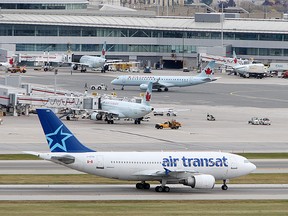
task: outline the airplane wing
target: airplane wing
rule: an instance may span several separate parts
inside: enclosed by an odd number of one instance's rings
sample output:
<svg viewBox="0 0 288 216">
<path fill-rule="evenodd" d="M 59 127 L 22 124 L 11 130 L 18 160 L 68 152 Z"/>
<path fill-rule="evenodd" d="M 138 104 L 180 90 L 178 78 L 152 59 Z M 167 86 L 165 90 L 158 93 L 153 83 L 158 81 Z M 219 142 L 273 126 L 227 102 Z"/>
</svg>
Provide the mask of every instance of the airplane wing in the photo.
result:
<svg viewBox="0 0 288 216">
<path fill-rule="evenodd" d="M 156 82 L 153 83 L 153 87 L 151 88 L 156 89 L 168 87 L 172 87 L 175 85 L 171 83 L 168 83 L 156 81 Z"/>
<path fill-rule="evenodd" d="M 197 171 L 193 171 L 177 170 L 170 170 L 166 168 L 163 169 L 165 170 L 147 170 L 139 172 L 134 173 L 135 176 L 144 176 L 155 177 L 172 178 L 181 179 L 186 178 L 192 175 L 199 174 Z"/>
<path fill-rule="evenodd" d="M 71 62 L 72 65 L 83 66 L 90 67 L 90 65 L 88 64 L 76 62 Z"/>
<path fill-rule="evenodd" d="M 123 114 L 118 111 L 114 110 L 110 110 L 108 113 L 108 111 L 100 110 L 94 110 L 90 113 L 96 112 L 102 115 L 106 115 L 106 116 L 110 115 L 111 117 L 115 117 L 117 118 L 123 116 Z"/>
</svg>

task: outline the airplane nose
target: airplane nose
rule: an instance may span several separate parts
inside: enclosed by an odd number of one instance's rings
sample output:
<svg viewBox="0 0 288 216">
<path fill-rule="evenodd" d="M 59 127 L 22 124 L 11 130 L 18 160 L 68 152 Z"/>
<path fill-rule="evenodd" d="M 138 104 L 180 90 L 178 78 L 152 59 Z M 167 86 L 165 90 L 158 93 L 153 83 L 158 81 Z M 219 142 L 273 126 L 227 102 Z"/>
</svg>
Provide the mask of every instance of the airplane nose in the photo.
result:
<svg viewBox="0 0 288 216">
<path fill-rule="evenodd" d="M 249 167 L 250 173 L 256 170 L 257 166 L 256 168 L 256 164 L 255 166 L 254 164 L 250 162 Z"/>
</svg>

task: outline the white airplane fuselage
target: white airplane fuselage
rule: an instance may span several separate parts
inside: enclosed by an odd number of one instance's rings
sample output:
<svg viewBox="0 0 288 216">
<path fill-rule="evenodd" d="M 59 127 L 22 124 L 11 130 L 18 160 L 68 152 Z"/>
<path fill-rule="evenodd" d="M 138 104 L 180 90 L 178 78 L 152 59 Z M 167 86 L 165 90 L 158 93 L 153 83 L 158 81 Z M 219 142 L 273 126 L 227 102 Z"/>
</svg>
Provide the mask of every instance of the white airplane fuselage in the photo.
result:
<svg viewBox="0 0 288 216">
<path fill-rule="evenodd" d="M 105 99 L 101 101 L 102 110 L 107 112 L 112 113 L 118 114 L 118 117 L 121 118 L 132 118 L 134 119 L 143 117 L 153 111 L 153 107 L 152 107 L 149 105 L 125 101 L 122 101 Z"/>
<path fill-rule="evenodd" d="M 148 84 L 149 81 L 155 82 L 159 82 L 167 84 L 170 87 L 182 87 L 200 84 L 207 82 L 203 77 L 182 76 L 136 76 L 124 75 L 118 77 L 111 82 L 113 85 L 134 86 L 139 86 L 142 84 Z"/>
<path fill-rule="evenodd" d="M 265 71 L 264 64 L 258 63 L 256 64 L 248 64 L 233 66 L 233 69 L 237 72 L 242 74 L 249 73 L 264 73 Z"/>
<path fill-rule="evenodd" d="M 86 65 L 91 68 L 100 68 L 104 66 L 106 60 L 105 59 L 105 58 L 94 56 L 89 56 L 85 55 L 80 58 L 79 63 Z"/>
<path fill-rule="evenodd" d="M 110 178 L 126 180 L 139 180 L 141 181 L 156 180 L 162 181 L 163 177 L 163 173 L 159 173 L 168 169 L 170 173 L 175 172 L 175 176 L 171 175 L 167 176 L 167 182 L 174 183 L 179 183 L 179 179 L 188 177 L 192 175 L 203 174 L 213 175 L 216 180 L 230 179 L 249 174 L 256 169 L 256 166 L 243 157 L 235 154 L 216 152 L 91 152 L 89 153 L 38 153 L 39 157 L 68 167 L 79 171 L 99 176 Z M 51 160 L 51 157 L 60 156 L 64 155 L 68 155 L 75 158 L 75 162 L 70 164 L 66 164 L 56 161 Z"/>
</svg>

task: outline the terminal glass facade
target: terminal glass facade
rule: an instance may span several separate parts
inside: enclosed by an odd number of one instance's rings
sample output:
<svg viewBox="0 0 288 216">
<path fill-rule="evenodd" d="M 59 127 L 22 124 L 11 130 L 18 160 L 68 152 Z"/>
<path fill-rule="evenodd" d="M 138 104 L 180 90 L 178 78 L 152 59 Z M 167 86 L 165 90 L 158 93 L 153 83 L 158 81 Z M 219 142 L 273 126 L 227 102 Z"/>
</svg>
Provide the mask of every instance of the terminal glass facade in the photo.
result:
<svg viewBox="0 0 288 216">
<path fill-rule="evenodd" d="M 0 36 L 37 36 L 41 37 L 45 36 L 52 37 L 118 37 L 155 38 L 182 38 L 181 44 L 175 45 L 157 45 L 153 44 L 149 45 L 111 44 L 109 48 L 109 52 L 143 52 L 166 53 L 197 53 L 197 47 L 195 46 L 185 44 L 185 39 L 204 39 L 208 40 L 221 39 L 221 32 L 187 31 L 176 31 L 132 29 L 116 29 L 112 28 L 65 26 L 50 25 L 52 26 L 9 24 L 4 24 L 0 26 Z M 224 33 L 224 39 L 228 40 L 277 41 L 288 41 L 288 34 L 273 34 L 234 32 Z M 243 55 L 255 55 L 264 56 L 268 55 L 273 56 L 287 56 L 287 48 L 283 47 L 282 49 L 264 48 L 261 47 L 257 48 L 253 47 L 249 48 L 244 47 L 240 48 L 235 47 L 236 54 Z M 30 44 L 20 43 L 16 45 L 16 51 L 62 51 L 60 52 L 67 51 L 67 44 Z M 86 43 L 88 44 L 71 44 L 71 49 L 74 51 L 90 52 L 97 51 L 101 51 L 102 45 Z"/>
</svg>

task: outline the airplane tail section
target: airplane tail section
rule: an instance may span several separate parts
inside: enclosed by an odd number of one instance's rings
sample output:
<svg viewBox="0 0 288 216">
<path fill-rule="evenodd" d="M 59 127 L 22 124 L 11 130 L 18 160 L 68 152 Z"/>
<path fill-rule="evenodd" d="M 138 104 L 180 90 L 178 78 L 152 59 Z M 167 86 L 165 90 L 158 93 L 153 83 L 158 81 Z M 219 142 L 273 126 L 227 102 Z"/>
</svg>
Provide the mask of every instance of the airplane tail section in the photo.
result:
<svg viewBox="0 0 288 216">
<path fill-rule="evenodd" d="M 146 105 L 150 105 L 151 98 L 152 94 L 152 90 L 153 82 L 149 82 L 147 88 L 146 92 L 142 101 L 142 103 Z"/>
<path fill-rule="evenodd" d="M 79 142 L 78 140 L 63 123 L 53 112 L 53 111 L 49 109 L 44 108 L 42 109 L 37 109 L 37 113 L 44 132 L 51 152 L 66 152 L 75 153 L 94 152 L 94 151 L 88 148 Z"/>
<path fill-rule="evenodd" d="M 101 54 L 101 58 L 106 58 L 106 40 L 103 45 L 103 46 Z"/>
<path fill-rule="evenodd" d="M 215 66 L 215 61 L 210 61 L 208 64 L 201 72 L 198 76 L 198 77 L 202 77 L 206 78 L 205 77 L 209 78 L 213 77 L 214 70 Z"/>
</svg>

